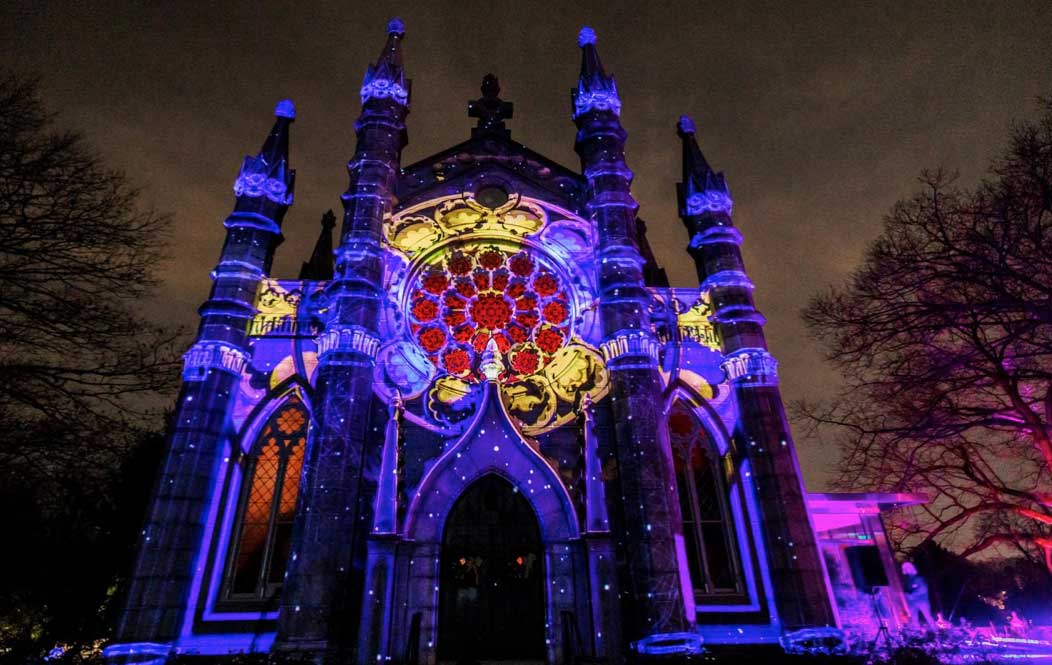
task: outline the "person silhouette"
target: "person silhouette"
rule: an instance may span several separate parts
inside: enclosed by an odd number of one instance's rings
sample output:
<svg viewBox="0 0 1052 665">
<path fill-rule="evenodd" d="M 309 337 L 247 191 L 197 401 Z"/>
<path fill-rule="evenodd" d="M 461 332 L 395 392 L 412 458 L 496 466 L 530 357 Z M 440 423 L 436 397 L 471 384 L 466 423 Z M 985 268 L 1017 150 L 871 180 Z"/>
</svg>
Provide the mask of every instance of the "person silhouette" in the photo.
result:
<svg viewBox="0 0 1052 665">
<path fill-rule="evenodd" d="M 1012 610 L 1008 619 L 1008 632 L 1011 636 L 1016 637 L 1025 638 L 1029 630 L 1029 622 L 1018 614 L 1015 610 Z"/>
<path fill-rule="evenodd" d="M 918 626 L 922 625 L 922 622 L 933 629 L 936 625 L 931 615 L 931 608 L 927 583 L 920 575 L 912 562 L 907 561 L 902 564 L 901 568 L 903 588 L 911 616 Z"/>
</svg>

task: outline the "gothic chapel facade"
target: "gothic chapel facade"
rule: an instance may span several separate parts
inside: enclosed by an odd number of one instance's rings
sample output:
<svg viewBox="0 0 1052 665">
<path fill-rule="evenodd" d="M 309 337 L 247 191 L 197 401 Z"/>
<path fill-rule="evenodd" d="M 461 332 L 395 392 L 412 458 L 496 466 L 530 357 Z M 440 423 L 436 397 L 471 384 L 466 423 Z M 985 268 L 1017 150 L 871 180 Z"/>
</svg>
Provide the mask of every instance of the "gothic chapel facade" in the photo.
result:
<svg viewBox="0 0 1052 665">
<path fill-rule="evenodd" d="M 671 288 L 650 250 L 631 190 L 617 87 L 600 62 L 594 31 L 580 31 L 581 71 L 571 102 L 580 170 L 565 168 L 513 141 L 505 123 L 513 114 L 491 75 L 468 111 L 477 122 L 468 140 L 413 164 L 402 166 L 411 98 L 402 58 L 404 27 L 393 20 L 382 53 L 365 75 L 341 226 L 327 214 L 314 252 L 296 280 L 272 276 L 271 264 L 293 196 L 295 175 L 288 158 L 294 106 L 283 101 L 261 151 L 245 159 L 234 187 L 236 201 L 195 342 L 187 352 L 172 434 L 146 525 L 116 640 L 105 652 L 111 662 L 162 662 L 176 654 L 278 653 L 313 660 L 428 664 L 460 658 L 620 662 L 629 656 L 692 650 L 722 643 L 773 643 L 795 631 L 839 626 L 764 332 L 742 259 L 726 181 L 702 157 L 689 117 L 678 122 L 684 166 L 677 199 L 700 282 L 698 288 Z"/>
</svg>

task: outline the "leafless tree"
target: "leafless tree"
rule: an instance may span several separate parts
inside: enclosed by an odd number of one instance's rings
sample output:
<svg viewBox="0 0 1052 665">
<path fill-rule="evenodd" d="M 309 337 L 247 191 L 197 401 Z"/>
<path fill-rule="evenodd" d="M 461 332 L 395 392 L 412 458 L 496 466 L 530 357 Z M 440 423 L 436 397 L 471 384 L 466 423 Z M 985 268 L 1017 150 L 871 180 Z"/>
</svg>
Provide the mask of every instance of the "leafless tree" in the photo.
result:
<svg viewBox="0 0 1052 665">
<path fill-rule="evenodd" d="M 135 314 L 137 304 L 151 295 L 155 270 L 165 251 L 167 218 L 139 205 L 139 195 L 123 174 L 106 168 L 78 134 L 56 130 L 39 97 L 38 82 L 0 71 L 0 428 L 0 468 L 3 474 L 34 475 L 39 481 L 68 482 L 71 470 L 84 475 L 114 463 L 114 456 L 146 428 L 161 426 L 150 400 L 169 392 L 176 378 L 172 343 L 176 333 L 155 330 Z"/>
<path fill-rule="evenodd" d="M 841 395 L 830 403 L 797 405 L 821 439 L 839 444 L 843 453 L 836 485 L 841 488 L 924 492 L 932 501 L 895 522 L 893 534 L 906 550 L 932 538 L 968 556 L 1007 550 L 1042 561 L 1052 573 L 1052 103 L 1043 100 L 1041 117 L 1016 126 L 1007 146 L 978 187 L 964 189 L 942 171 L 924 173 L 921 192 L 895 206 L 848 284 L 813 298 L 804 312 L 805 322 L 845 381 Z"/>
</svg>

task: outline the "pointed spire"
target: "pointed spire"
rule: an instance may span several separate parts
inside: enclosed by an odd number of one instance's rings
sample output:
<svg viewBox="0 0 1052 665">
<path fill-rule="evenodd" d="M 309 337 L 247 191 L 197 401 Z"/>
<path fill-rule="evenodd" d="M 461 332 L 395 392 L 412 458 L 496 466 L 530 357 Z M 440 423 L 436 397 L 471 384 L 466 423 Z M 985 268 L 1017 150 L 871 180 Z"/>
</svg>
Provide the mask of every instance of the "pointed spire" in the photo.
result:
<svg viewBox="0 0 1052 665">
<path fill-rule="evenodd" d="M 724 175 L 713 170 L 702 153 L 696 139 L 696 128 L 690 116 L 682 115 L 677 125 L 677 132 L 682 141 L 683 155 L 682 161 L 683 179 L 679 188 L 681 216 L 699 215 L 707 212 L 731 214 L 733 203 Z"/>
<path fill-rule="evenodd" d="M 389 99 L 402 106 L 407 107 L 409 102 L 409 86 L 406 80 L 403 66 L 401 44 L 405 37 L 405 26 L 400 18 L 393 18 L 388 22 L 387 31 L 388 35 L 386 43 L 375 64 L 369 66 L 360 91 L 362 105 L 373 99 Z"/>
<path fill-rule="evenodd" d="M 276 106 L 274 112 L 276 120 L 258 155 L 245 157 L 240 171 L 233 188 L 236 196 L 240 199 L 256 199 L 264 197 L 281 206 L 291 205 L 293 198 L 295 171 L 288 168 L 289 150 L 289 131 L 291 123 L 295 120 L 295 110 L 292 100 L 281 100 Z"/>
<path fill-rule="evenodd" d="M 592 111 L 606 111 L 618 116 L 620 115 L 621 103 L 614 78 L 606 74 L 596 48 L 597 35 L 592 28 L 586 26 L 581 29 L 578 38 L 578 44 L 582 51 L 582 64 L 577 88 L 572 92 L 574 107 L 574 118 Z"/>
<path fill-rule="evenodd" d="M 317 240 L 313 251 L 308 261 L 303 263 L 299 276 L 301 280 L 323 281 L 332 280 L 334 273 L 333 234 L 336 223 L 336 218 L 331 208 L 322 216 L 321 223 L 322 229 Z"/>
</svg>

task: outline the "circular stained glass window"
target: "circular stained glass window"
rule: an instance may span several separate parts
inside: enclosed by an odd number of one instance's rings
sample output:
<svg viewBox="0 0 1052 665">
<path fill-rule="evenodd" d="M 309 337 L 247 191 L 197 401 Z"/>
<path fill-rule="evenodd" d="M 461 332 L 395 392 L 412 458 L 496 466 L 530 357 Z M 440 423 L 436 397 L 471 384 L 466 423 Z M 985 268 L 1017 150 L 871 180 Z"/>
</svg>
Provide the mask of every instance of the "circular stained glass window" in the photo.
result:
<svg viewBox="0 0 1052 665">
<path fill-rule="evenodd" d="M 525 249 L 481 244 L 453 250 L 420 272 L 410 292 L 409 315 L 412 335 L 434 364 L 451 375 L 476 382 L 483 378 L 478 371 L 479 359 L 492 339 L 504 357 L 503 382 L 513 382 L 537 372 L 551 362 L 553 354 L 567 342 L 571 332 L 571 312 L 566 288 L 557 274 L 543 259 Z"/>
</svg>

